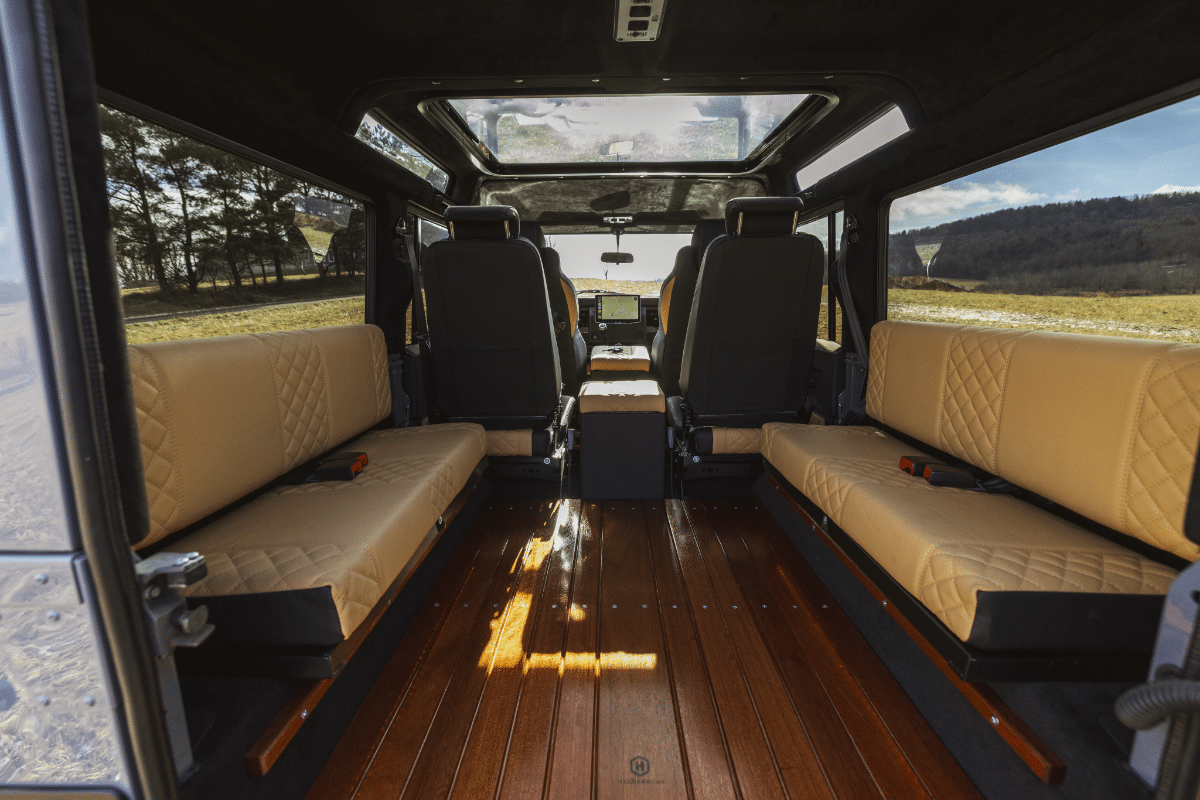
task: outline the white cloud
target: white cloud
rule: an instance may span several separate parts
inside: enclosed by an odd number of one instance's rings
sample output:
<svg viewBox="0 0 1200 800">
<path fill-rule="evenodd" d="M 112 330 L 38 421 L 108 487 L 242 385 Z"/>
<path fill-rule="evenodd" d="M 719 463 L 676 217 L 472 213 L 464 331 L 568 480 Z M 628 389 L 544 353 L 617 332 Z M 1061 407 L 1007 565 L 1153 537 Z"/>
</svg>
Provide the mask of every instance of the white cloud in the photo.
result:
<svg viewBox="0 0 1200 800">
<path fill-rule="evenodd" d="M 1065 192 L 1056 194 L 1052 197 L 1055 202 L 1063 202 L 1072 201 L 1078 199 L 1081 193 L 1081 189 L 1075 188 Z"/>
<path fill-rule="evenodd" d="M 998 208 L 1026 205 L 1045 199 L 1047 195 L 1030 191 L 1020 185 L 997 182 L 989 186 L 968 182 L 957 188 L 939 186 L 896 200 L 891 206 L 891 218 L 893 222 L 916 218 L 952 214 L 970 209 L 972 215 L 985 212 Z"/>
<path fill-rule="evenodd" d="M 1171 184 L 1165 184 L 1151 193 L 1153 194 L 1195 193 L 1200 191 L 1200 185 L 1196 186 L 1183 186 Z"/>
</svg>

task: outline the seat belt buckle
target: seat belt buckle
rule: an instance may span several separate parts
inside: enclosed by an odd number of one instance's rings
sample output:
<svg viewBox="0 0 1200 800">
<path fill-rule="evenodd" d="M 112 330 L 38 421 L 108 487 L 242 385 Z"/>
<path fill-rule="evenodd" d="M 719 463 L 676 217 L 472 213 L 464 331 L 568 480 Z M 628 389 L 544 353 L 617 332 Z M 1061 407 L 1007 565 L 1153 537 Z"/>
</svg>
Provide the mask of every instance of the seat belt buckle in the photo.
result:
<svg viewBox="0 0 1200 800">
<path fill-rule="evenodd" d="M 945 486 L 965 488 L 974 488 L 978 482 L 972 473 L 964 469 L 942 464 L 926 464 L 923 471 L 923 475 L 932 486 Z"/>
<path fill-rule="evenodd" d="M 363 452 L 348 452 L 335 455 L 321 462 L 314 471 L 311 481 L 347 481 L 352 480 L 363 471 L 368 462 L 367 454 Z"/>
<path fill-rule="evenodd" d="M 911 455 L 902 457 L 899 462 L 899 468 L 903 471 L 917 477 L 924 477 L 926 465 L 944 466 L 940 462 L 934 461 L 931 457 L 922 455 Z"/>
</svg>

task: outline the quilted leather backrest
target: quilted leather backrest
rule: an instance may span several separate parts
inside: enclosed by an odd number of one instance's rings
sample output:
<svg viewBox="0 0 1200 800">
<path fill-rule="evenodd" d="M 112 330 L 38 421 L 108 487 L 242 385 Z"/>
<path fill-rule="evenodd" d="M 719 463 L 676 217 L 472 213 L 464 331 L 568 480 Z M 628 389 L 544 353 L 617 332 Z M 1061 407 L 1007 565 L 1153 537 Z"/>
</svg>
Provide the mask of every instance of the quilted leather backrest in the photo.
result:
<svg viewBox="0 0 1200 800">
<path fill-rule="evenodd" d="M 150 532 L 135 547 L 148 545 L 197 521 L 372 426 L 392 411 L 383 332 L 375 326 L 358 325 L 311 330 L 234 336 L 129 346 L 129 354 L 151 522 Z"/>
<path fill-rule="evenodd" d="M 885 321 L 873 327 L 866 409 L 875 419 L 1112 528 L 1192 561 L 1200 557 L 1200 547 L 1183 534 L 1183 521 L 1200 435 L 1200 346 L 1058 333 L 1000 330 L 940 324 Z"/>
</svg>

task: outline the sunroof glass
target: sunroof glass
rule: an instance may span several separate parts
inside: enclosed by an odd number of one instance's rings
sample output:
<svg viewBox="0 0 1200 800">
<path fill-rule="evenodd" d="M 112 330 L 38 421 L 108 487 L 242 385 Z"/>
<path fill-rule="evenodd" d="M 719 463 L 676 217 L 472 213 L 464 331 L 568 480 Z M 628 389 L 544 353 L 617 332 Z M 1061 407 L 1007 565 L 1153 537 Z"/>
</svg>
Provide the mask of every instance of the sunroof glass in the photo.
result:
<svg viewBox="0 0 1200 800">
<path fill-rule="evenodd" d="M 809 96 L 804 94 L 783 95 L 653 96 L 451 99 L 449 105 L 502 164 L 741 161 L 747 157 Z"/>
</svg>

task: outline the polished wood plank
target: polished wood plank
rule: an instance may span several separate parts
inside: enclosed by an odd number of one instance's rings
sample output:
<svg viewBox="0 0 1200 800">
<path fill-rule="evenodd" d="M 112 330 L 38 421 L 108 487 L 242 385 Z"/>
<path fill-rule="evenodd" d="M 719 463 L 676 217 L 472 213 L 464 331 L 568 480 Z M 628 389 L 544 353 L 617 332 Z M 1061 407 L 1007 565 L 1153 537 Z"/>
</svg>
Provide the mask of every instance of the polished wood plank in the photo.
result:
<svg viewBox="0 0 1200 800">
<path fill-rule="evenodd" d="M 1066 765 L 1057 755 L 1003 700 L 995 691 L 985 684 L 965 682 L 905 616 L 894 607 L 878 587 L 772 476 L 771 481 L 774 487 L 822 541 L 885 609 L 889 614 L 914 641 L 955 687 L 982 716 L 989 721 L 1004 740 L 1043 782 L 1057 786 L 1065 779 Z"/>
<path fill-rule="evenodd" d="M 694 627 L 687 595 L 671 543 L 670 526 L 665 510 L 666 503 L 646 503 L 647 537 L 653 560 L 659 611 L 676 699 L 676 707 L 692 789 L 691 796 L 697 800 L 725 800 L 743 797 L 735 775 L 732 757 L 725 739 L 725 731 L 718 716 L 709 676 L 700 647 L 700 640 Z"/>
<path fill-rule="evenodd" d="M 531 503 L 494 503 L 478 519 L 476 552 L 459 553 L 425 605 L 372 694 L 382 709 L 362 711 L 338 751 L 352 755 L 346 775 L 332 758 L 309 798 L 596 798 L 865 798 L 970 798 L 980 796 L 791 544 L 756 500 Z"/>
<path fill-rule="evenodd" d="M 664 646 L 642 501 L 616 501 L 603 504 L 601 543 L 600 651 L 595 796 L 598 800 L 623 800 L 627 798 L 675 798 L 688 796 L 668 664 Z"/>
<path fill-rule="evenodd" d="M 594 661 L 572 658 L 563 662 L 550 759 L 549 772 L 543 797 L 552 800 L 563 798 L 591 798 L 594 779 L 594 745 L 596 730 L 597 672 Z M 601 512 L 598 502 L 583 502 L 578 529 L 578 547 L 569 613 L 565 652 L 598 655 L 598 610 L 600 587 L 599 539 L 601 527 Z"/>
<path fill-rule="evenodd" d="M 746 542 L 760 544 L 765 520 L 753 512 L 758 509 L 755 502 L 747 500 L 734 503 L 708 504 L 709 519 L 771 653 L 797 708 L 803 709 L 803 719 L 813 737 L 813 745 L 839 797 L 929 798 L 928 792 L 861 694 L 838 680 L 838 672 L 804 625 L 792 625 L 799 611 L 773 594 L 772 575 L 762 573 Z"/>
<path fill-rule="evenodd" d="M 500 558 L 496 577 L 483 600 L 482 608 L 464 638 L 464 648 L 445 691 L 445 695 L 402 795 L 406 798 L 446 798 L 453 786 L 489 675 L 489 667 L 510 643 L 504 641 L 504 625 L 513 615 L 523 619 L 528 612 L 528 588 L 538 578 L 537 569 L 524 569 L 540 542 L 543 518 L 547 511 L 545 502 L 524 502 L 516 507 L 532 507 L 533 514 L 521 514 L 504 553 Z M 515 688 L 516 682 L 508 682 L 504 688 Z"/>
<path fill-rule="evenodd" d="M 553 549 L 549 555 L 544 587 L 536 614 L 535 629 L 524 662 L 524 671 L 518 706 L 508 737 L 499 798 L 512 800 L 541 797 L 545 784 L 558 697 L 558 688 L 566 643 L 572 587 L 579 547 L 579 526 L 580 504 L 579 500 L 566 500 L 559 508 L 555 522 L 556 530 Z"/>
<path fill-rule="evenodd" d="M 684 505 L 696 544 L 713 586 L 719 615 L 724 618 L 761 716 L 764 729 L 777 757 L 781 774 L 790 797 L 837 797 L 837 787 L 831 781 L 817 752 L 806 721 L 798 714 L 771 657 L 756 628 L 752 614 L 716 538 L 704 504 L 687 500 Z"/>
<path fill-rule="evenodd" d="M 479 661 L 473 669 L 468 685 L 473 686 L 479 682 L 478 672 L 484 671 L 484 684 L 449 797 L 469 800 L 492 795 L 499 784 L 507 750 L 510 741 L 536 619 L 559 533 L 557 503 L 545 509 L 532 533 L 519 565 L 520 571 L 516 588 L 511 594 L 501 616 L 494 622 L 491 637 Z M 416 796 L 442 796 L 439 785 Z M 460 670 L 470 666 L 464 661 Z"/>
<path fill-rule="evenodd" d="M 426 744 L 433 725 L 446 697 L 451 679 L 460 659 L 478 658 L 478 653 L 468 652 L 468 635 L 479 617 L 490 622 L 492 610 L 489 603 L 484 608 L 484 600 L 495 581 L 503 582 L 506 576 L 501 569 L 501 563 L 512 564 L 528 539 L 528 531 L 535 513 L 529 505 L 498 503 L 477 523 L 490 526 L 487 539 L 472 567 L 461 594 L 446 620 L 429 654 L 422 663 L 411 690 L 400 707 L 383 739 L 355 797 L 374 800 L 395 800 L 402 795 L 416 761 Z"/>
<path fill-rule="evenodd" d="M 779 767 L 774 751 L 764 732 L 759 712 L 743 671 L 739 653 L 717 609 L 717 599 L 710 583 L 682 503 L 673 502 L 668 505 L 668 517 L 672 544 L 685 585 L 689 608 L 700 643 L 729 752 L 742 795 L 747 798 L 785 798 Z"/>
</svg>

